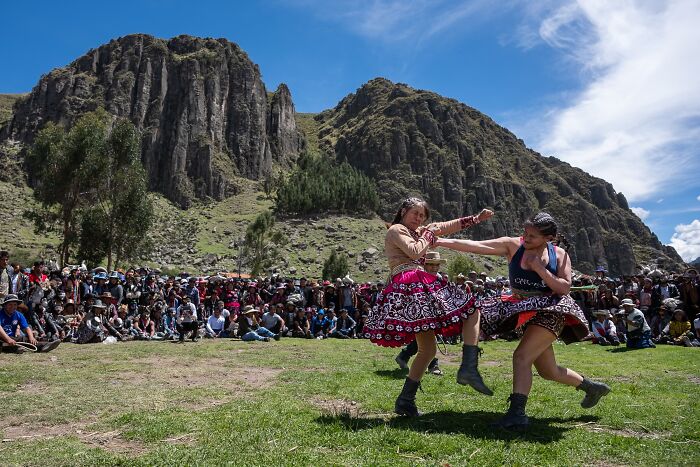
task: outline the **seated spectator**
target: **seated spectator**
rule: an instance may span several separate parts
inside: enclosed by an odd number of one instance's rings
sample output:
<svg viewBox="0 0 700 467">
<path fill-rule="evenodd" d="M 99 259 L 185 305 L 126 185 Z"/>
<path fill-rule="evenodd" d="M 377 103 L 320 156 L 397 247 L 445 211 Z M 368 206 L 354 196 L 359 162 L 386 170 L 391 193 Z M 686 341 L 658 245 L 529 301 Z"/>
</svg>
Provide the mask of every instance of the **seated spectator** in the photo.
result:
<svg viewBox="0 0 700 467">
<path fill-rule="evenodd" d="M 355 332 L 356 322 L 352 318 L 348 316 L 348 310 L 343 309 L 340 311 L 340 315 L 337 319 L 334 333 L 332 333 L 332 337 L 346 339 L 355 337 Z"/>
<path fill-rule="evenodd" d="M 624 298 L 621 303 L 626 314 L 627 340 L 626 347 L 634 349 L 655 348 L 655 344 L 651 340 L 651 330 L 642 312 L 636 308 L 634 302 L 629 298 Z"/>
<path fill-rule="evenodd" d="M 292 336 L 300 338 L 312 338 L 309 321 L 305 313 L 303 308 L 300 307 L 296 309 L 296 314 L 294 317 L 292 327 Z"/>
<path fill-rule="evenodd" d="M 603 346 L 611 345 L 618 346 L 620 342 L 617 336 L 617 332 L 615 324 L 610 320 L 611 316 L 608 310 L 599 310 L 592 312 L 596 319 L 592 322 L 593 343 Z"/>
<path fill-rule="evenodd" d="M 177 310 L 174 308 L 168 308 L 166 313 L 162 319 L 162 326 L 163 338 L 167 340 L 174 340 L 179 337 L 177 329 L 177 316 L 176 318 Z"/>
<path fill-rule="evenodd" d="M 137 339 L 146 340 L 152 340 L 156 332 L 156 326 L 155 322 L 151 318 L 149 309 L 144 306 L 140 307 L 140 315 L 138 319 L 134 322 L 134 326 L 137 332 Z"/>
<path fill-rule="evenodd" d="M 225 329 L 225 319 L 222 315 L 221 309 L 217 307 L 214 310 L 213 314 L 208 318 L 207 323 L 205 329 L 205 337 L 210 338 L 214 338 L 227 337 Z"/>
<path fill-rule="evenodd" d="M 332 323 L 326 316 L 324 310 L 319 310 L 316 315 L 312 320 L 311 327 L 311 331 L 312 335 L 318 339 L 323 339 L 329 337 L 329 333 Z"/>
<path fill-rule="evenodd" d="M 657 312 L 651 319 L 650 325 L 652 338 L 655 342 L 659 343 L 658 342 L 671 319 L 667 312 L 668 310 L 667 306 L 661 305 Z"/>
<path fill-rule="evenodd" d="M 61 341 L 57 340 L 50 342 L 44 340 L 38 341 L 35 337 L 31 328 L 28 324 L 24 316 L 17 310 L 17 306 L 22 302 L 15 294 L 6 294 L 2 300 L 2 311 L 0 311 L 0 341 L 2 344 L 0 351 L 11 353 L 22 353 L 24 349 L 18 342 L 28 343 L 36 347 L 37 351 L 42 352 L 48 352 L 58 347 Z"/>
<path fill-rule="evenodd" d="M 178 309 L 176 318 L 177 322 L 176 328 L 179 335 L 179 342 L 184 342 L 187 333 L 192 332 L 191 338 L 194 343 L 198 340 L 198 333 L 199 323 L 198 325 L 196 310 L 193 304 L 191 304 L 189 297 L 185 296 L 182 303 Z"/>
<path fill-rule="evenodd" d="M 246 305 L 238 321 L 239 326 L 238 331 L 239 337 L 244 341 L 269 341 L 271 337 L 278 341 L 280 338 L 279 334 L 274 334 L 264 327 L 259 326 L 257 318 L 258 310 L 251 305 Z"/>
<path fill-rule="evenodd" d="M 695 338 L 699 340 L 700 340 L 700 315 L 698 315 L 698 316 L 693 322 L 693 326 L 695 334 Z"/>
<path fill-rule="evenodd" d="M 685 312 L 681 308 L 674 311 L 672 320 L 668 323 L 667 331 L 663 334 L 668 336 L 668 339 L 663 342 L 674 345 L 680 345 L 688 347 L 700 346 L 700 342 L 694 339 L 694 336 L 691 331 L 691 325 L 686 316 Z"/>
<path fill-rule="evenodd" d="M 261 325 L 268 330 L 274 334 L 282 334 L 287 332 L 286 326 L 284 321 L 281 316 L 276 313 L 276 307 L 272 306 L 265 305 L 266 310 L 261 319 Z"/>
<path fill-rule="evenodd" d="M 106 306 L 98 298 L 92 305 L 90 309 L 81 320 L 77 332 L 76 344 L 96 343 L 102 342 L 107 337 L 108 333 L 107 329 L 103 325 L 103 319 Z"/>
<path fill-rule="evenodd" d="M 615 325 L 618 339 L 621 343 L 626 343 L 627 338 L 626 337 L 625 314 L 623 310 L 618 310 L 613 313 L 612 321 Z"/>
</svg>

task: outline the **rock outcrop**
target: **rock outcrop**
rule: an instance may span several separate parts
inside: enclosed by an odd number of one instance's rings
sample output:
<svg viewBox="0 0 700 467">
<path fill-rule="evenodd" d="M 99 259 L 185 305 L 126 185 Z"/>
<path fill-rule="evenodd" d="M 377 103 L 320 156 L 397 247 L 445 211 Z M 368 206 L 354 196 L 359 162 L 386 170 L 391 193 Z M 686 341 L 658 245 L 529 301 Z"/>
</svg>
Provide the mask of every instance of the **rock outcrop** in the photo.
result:
<svg viewBox="0 0 700 467">
<path fill-rule="evenodd" d="M 236 178 L 260 179 L 270 172 L 273 165 L 290 166 L 303 148 L 303 141 L 295 125 L 293 104 L 288 88 L 283 84 L 269 99 L 257 65 L 235 44 L 223 39 L 209 39 L 181 36 L 166 40 L 139 34 L 122 37 L 89 52 L 64 68 L 56 69 L 43 76 L 29 95 L 22 98 L 15 104 L 13 117 L 0 131 L 0 142 L 13 139 L 30 145 L 38 131 L 49 121 L 68 126 L 83 113 L 102 107 L 116 117 L 129 118 L 142 133 L 142 160 L 149 176 L 150 187 L 186 208 L 195 197 L 221 199 L 237 192 Z"/>
<path fill-rule="evenodd" d="M 606 182 L 553 157 L 546 158 L 527 148 L 521 140 L 480 112 L 454 100 L 379 78 L 371 81 L 342 100 L 337 106 L 318 115 L 320 149 L 360 169 L 376 181 L 382 201 L 381 216 L 391 219 L 400 200 L 410 195 L 424 196 L 430 204 L 436 219 L 454 218 L 489 207 L 498 213 L 493 221 L 473 228 L 466 234 L 478 239 L 518 234 L 525 219 L 539 210 L 549 210 L 559 221 L 572 246 L 570 251 L 575 268 L 591 273 L 597 265 L 606 265 L 613 274 L 631 274 L 637 263 L 656 261 L 668 267 L 682 264 L 682 260 L 672 248 L 664 246 L 629 208 L 625 197 Z"/>
</svg>

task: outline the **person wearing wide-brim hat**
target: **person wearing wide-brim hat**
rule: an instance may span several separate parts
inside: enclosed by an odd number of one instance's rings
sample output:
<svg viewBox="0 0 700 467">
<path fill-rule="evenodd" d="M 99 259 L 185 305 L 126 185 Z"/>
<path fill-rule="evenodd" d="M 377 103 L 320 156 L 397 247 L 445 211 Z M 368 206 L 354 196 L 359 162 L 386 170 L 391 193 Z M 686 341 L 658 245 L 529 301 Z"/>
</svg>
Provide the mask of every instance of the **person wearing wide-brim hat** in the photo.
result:
<svg viewBox="0 0 700 467">
<path fill-rule="evenodd" d="M 27 343 L 35 346 L 37 351 L 42 352 L 48 352 L 58 347 L 60 341 L 56 340 L 52 342 L 42 341 L 38 341 L 35 337 L 32 330 L 23 314 L 17 310 L 18 305 L 24 303 L 14 294 L 7 294 L 1 299 L 0 304 L 3 308 L 0 311 L 0 341 L 1 343 L 0 352 L 15 353 L 21 353 L 25 350 L 21 343 Z"/>
<path fill-rule="evenodd" d="M 592 312 L 595 318 L 592 324 L 593 342 L 603 346 L 612 345 L 617 347 L 620 343 L 615 324 L 610 320 L 611 316 L 610 312 L 605 309 L 600 309 Z"/>
<path fill-rule="evenodd" d="M 79 344 L 98 343 L 103 341 L 108 334 L 108 331 L 104 325 L 106 305 L 100 299 L 96 299 L 91 305 L 89 309 L 85 314 L 78 326 L 76 342 Z"/>
<path fill-rule="evenodd" d="M 419 350 L 411 365 L 404 386 L 395 403 L 394 410 L 398 415 L 419 416 L 415 401 L 416 391 L 425 372 L 436 353 L 436 335 L 451 337 L 461 333 L 463 337 L 463 361 L 458 374 L 457 383 L 470 386 L 479 392 L 490 394 L 477 369 L 479 326 L 479 312 L 471 307 L 473 298 L 458 286 L 425 271 L 424 264 L 426 254 L 438 237 L 455 233 L 490 218 L 494 212 L 484 209 L 478 214 L 448 221 L 423 225 L 431 215 L 427 203 L 422 199 L 411 197 L 401 203 L 387 231 L 384 248 L 389 264 L 391 279 L 378 298 L 364 323 L 364 333 L 374 343 L 382 346 L 397 347 L 407 344 L 416 339 Z"/>
<path fill-rule="evenodd" d="M 238 334 L 242 341 L 263 341 L 268 342 L 272 338 L 276 340 L 280 339 L 279 334 L 275 334 L 263 327 L 259 325 L 257 314 L 258 314 L 258 308 L 251 305 L 246 305 L 243 309 L 239 318 L 239 323 Z"/>
<path fill-rule="evenodd" d="M 629 298 L 625 298 L 620 302 L 626 316 L 627 340 L 626 344 L 627 348 L 635 349 L 654 348 L 656 347 L 651 338 L 651 328 L 648 324 L 644 315 L 641 310 L 637 309 L 633 300 Z"/>
</svg>

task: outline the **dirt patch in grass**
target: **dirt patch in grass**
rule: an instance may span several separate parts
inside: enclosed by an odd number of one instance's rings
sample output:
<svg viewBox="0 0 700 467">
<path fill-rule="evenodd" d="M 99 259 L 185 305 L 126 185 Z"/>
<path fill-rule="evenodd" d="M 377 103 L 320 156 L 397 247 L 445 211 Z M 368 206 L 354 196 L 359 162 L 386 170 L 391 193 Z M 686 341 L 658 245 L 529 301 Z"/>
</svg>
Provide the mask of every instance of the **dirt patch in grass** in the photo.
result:
<svg viewBox="0 0 700 467">
<path fill-rule="evenodd" d="M 613 376 L 608 378 L 614 381 L 626 383 L 631 383 L 635 382 L 635 379 L 631 377 L 625 376 Z"/>
<path fill-rule="evenodd" d="M 700 385 L 700 377 L 694 376 L 688 376 L 688 380 L 693 383 L 696 384 Z"/>
<path fill-rule="evenodd" d="M 315 407 L 321 410 L 325 415 L 340 416 L 347 416 L 355 418 L 365 414 L 361 407 L 360 404 L 355 401 L 350 401 L 343 399 L 331 399 L 315 397 L 308 401 Z"/>
<path fill-rule="evenodd" d="M 113 375 L 111 379 L 125 384 L 159 386 L 166 385 L 171 388 L 198 388 L 212 386 L 223 389 L 258 389 L 271 387 L 282 369 L 257 367 L 231 367 L 216 359 L 194 362 L 182 361 L 174 358 L 150 357 L 131 360 L 134 369 L 125 370 Z"/>
<path fill-rule="evenodd" d="M 49 386 L 43 383 L 34 381 L 28 381 L 18 387 L 18 391 L 26 394 L 33 395 L 41 394 L 47 390 Z"/>
<path fill-rule="evenodd" d="M 592 432 L 609 434 L 631 438 L 646 439 L 664 439 L 670 437 L 671 433 L 661 432 L 654 432 L 645 428 L 641 425 L 636 425 L 635 428 L 622 428 L 620 429 L 605 425 L 602 425 L 592 422 L 581 425 L 579 425 L 588 431 Z"/>
<path fill-rule="evenodd" d="M 17 442 L 23 442 L 72 436 L 76 437 L 84 444 L 101 448 L 114 453 L 123 454 L 133 457 L 143 454 L 148 450 L 146 445 L 137 441 L 127 440 L 121 437 L 121 431 L 102 432 L 86 431 L 85 427 L 89 425 L 91 421 L 84 421 L 74 423 L 48 426 L 42 425 L 21 424 L 4 427 L 2 443 Z"/>
</svg>

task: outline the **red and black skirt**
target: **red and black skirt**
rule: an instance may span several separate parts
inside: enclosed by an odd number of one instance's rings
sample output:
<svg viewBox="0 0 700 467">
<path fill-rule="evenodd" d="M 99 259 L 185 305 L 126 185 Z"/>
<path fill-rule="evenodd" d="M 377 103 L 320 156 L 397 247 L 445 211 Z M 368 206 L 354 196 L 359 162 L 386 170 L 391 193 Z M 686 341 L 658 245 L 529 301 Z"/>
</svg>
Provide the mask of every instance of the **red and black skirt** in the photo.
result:
<svg viewBox="0 0 700 467">
<path fill-rule="evenodd" d="M 485 298 L 475 301 L 472 313 L 476 310 L 481 311 L 480 326 L 485 335 L 492 336 L 507 334 L 513 331 L 522 332 L 529 325 L 538 325 L 550 331 L 567 344 L 579 341 L 589 334 L 589 324 L 578 304 L 568 295 L 561 296 L 547 295 L 524 297 L 509 295 Z"/>
<path fill-rule="evenodd" d="M 363 333 L 373 342 L 381 346 L 396 347 L 410 343 L 418 332 L 432 331 L 443 336 L 448 337 L 461 333 L 462 325 L 462 317 L 474 313 L 474 297 L 454 284 L 419 269 L 414 269 L 395 274 L 378 296 L 377 301 L 367 317 Z"/>
</svg>

